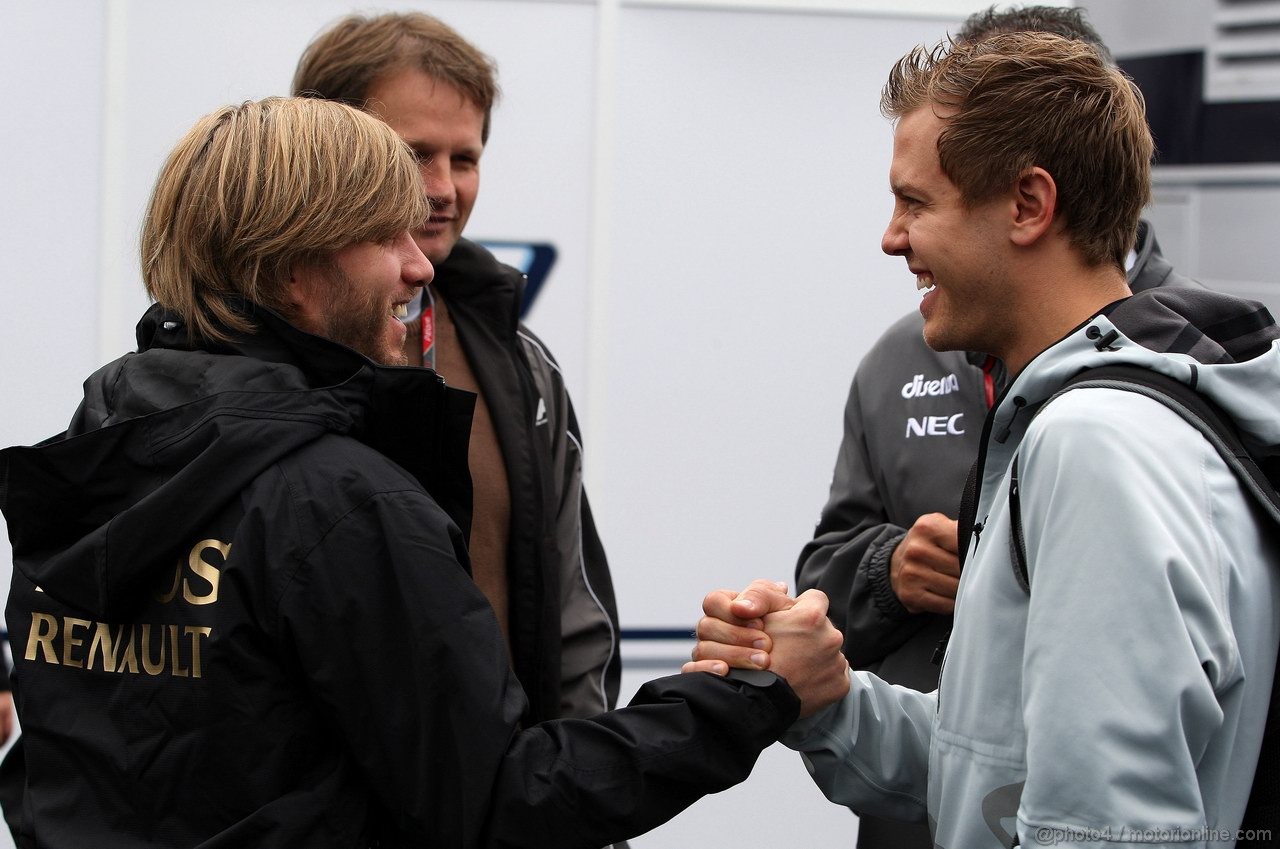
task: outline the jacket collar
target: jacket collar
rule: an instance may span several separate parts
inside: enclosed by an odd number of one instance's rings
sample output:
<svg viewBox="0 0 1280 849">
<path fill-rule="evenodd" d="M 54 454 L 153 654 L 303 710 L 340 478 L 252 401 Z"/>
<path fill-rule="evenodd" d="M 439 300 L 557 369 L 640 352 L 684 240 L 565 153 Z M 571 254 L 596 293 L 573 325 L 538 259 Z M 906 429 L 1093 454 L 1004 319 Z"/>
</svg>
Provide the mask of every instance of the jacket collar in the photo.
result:
<svg viewBox="0 0 1280 849">
<path fill-rule="evenodd" d="M 460 239 L 445 261 L 436 266 L 436 275 L 431 285 L 446 299 L 451 313 L 461 315 L 475 323 L 492 329 L 500 335 L 513 339 L 516 334 L 525 284 L 525 276 L 515 269 L 501 263 L 488 251 L 476 243 L 466 239 Z"/>
</svg>

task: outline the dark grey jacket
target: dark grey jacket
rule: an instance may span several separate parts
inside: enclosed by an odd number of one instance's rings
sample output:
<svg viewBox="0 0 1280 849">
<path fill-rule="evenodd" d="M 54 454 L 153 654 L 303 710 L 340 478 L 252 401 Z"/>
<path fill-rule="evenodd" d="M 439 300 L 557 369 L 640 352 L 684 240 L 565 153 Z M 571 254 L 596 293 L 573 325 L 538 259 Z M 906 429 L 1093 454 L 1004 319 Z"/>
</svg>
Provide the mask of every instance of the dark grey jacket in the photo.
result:
<svg viewBox="0 0 1280 849">
<path fill-rule="evenodd" d="M 558 365 L 544 344 L 518 320 L 524 286 L 523 274 L 499 262 L 480 245 L 460 239 L 446 261 L 438 265 L 432 286 L 445 295 L 463 348 L 490 409 L 504 458 L 510 488 L 511 532 L 508 558 L 510 635 L 513 667 L 530 700 L 529 722 L 562 717 L 589 717 L 616 705 L 621 674 L 618 617 L 610 571 L 582 483 L 582 435 Z"/>
</svg>

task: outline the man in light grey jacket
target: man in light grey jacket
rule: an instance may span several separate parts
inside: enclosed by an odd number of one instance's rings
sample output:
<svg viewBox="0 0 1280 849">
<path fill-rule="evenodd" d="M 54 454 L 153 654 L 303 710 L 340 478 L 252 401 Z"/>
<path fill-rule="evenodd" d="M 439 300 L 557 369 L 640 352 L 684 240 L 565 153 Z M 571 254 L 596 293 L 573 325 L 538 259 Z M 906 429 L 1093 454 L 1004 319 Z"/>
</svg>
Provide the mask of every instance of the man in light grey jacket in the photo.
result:
<svg viewBox="0 0 1280 849">
<path fill-rule="evenodd" d="M 1126 362 L 1180 380 L 1218 403 L 1254 450 L 1280 445 L 1280 332 L 1261 306 L 1203 290 L 1169 289 L 1130 295 L 1123 264 L 1149 193 L 1150 138 L 1140 94 L 1088 46 L 1043 33 L 1018 33 L 969 44 L 917 49 L 897 63 L 882 94 L 882 111 L 896 122 L 890 185 L 897 202 L 881 246 L 905 261 L 923 295 L 924 338 L 933 349 L 984 351 L 1004 361 L 1012 380 L 985 423 L 980 445 L 976 519 L 957 593 L 956 614 L 938 692 L 918 693 L 858 672 L 844 701 L 793 727 L 784 742 L 800 751 L 827 796 L 862 813 L 927 821 L 940 848 L 1130 843 L 1233 844 L 1256 769 L 1276 662 L 1280 577 L 1277 531 L 1206 437 L 1156 399 L 1114 388 L 1081 388 L 1043 405 L 1070 377 L 1087 368 Z M 791 603 L 775 589 L 759 583 L 741 597 L 709 595 L 693 667 L 715 658 L 745 663 L 748 645 L 769 630 L 769 613 Z M 1020 575 L 1010 554 L 1016 522 L 1026 554 L 1026 575 Z M 1022 519 L 1011 515 L 1011 487 L 1017 486 Z"/>
<path fill-rule="evenodd" d="M 888 682 L 927 692 L 937 688 L 940 669 L 934 658 L 937 646 L 951 628 L 958 574 L 957 523 L 960 496 L 969 469 L 977 455 L 983 420 L 1009 381 L 1004 365 L 986 352 L 934 351 L 923 342 L 923 317 L 915 309 L 887 329 L 857 365 L 844 411 L 843 432 L 829 494 L 812 537 L 801 550 L 794 575 L 797 590 L 820 589 L 830 597 L 831 620 L 845 635 L 845 652 L 853 668 L 871 671 Z M 969 16 L 954 38 L 965 43 L 1003 32 L 1042 31 L 1087 42 L 1110 61 L 1110 52 L 1082 8 L 1038 5 L 988 9 Z M 1128 285 L 1134 293 L 1156 287 L 1200 285 L 1175 271 L 1162 256 L 1153 226 L 1144 219 L 1126 263 Z M 922 849 L 934 845 L 925 825 L 862 815 L 858 828 L 858 849 Z"/>
</svg>

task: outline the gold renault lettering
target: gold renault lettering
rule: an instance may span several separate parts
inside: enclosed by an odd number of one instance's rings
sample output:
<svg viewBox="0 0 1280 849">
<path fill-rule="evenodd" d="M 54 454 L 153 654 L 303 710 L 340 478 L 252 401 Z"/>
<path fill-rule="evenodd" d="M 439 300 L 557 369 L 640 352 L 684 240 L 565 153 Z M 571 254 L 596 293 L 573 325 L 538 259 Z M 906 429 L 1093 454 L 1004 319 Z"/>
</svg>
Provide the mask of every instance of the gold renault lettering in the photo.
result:
<svg viewBox="0 0 1280 849">
<path fill-rule="evenodd" d="M 170 623 L 108 623 L 33 611 L 24 657 L 26 661 L 112 673 L 200 679 L 203 675 L 202 640 L 211 639 L 213 627 Z M 221 566 L 229 556 L 231 544 L 209 537 L 198 542 L 176 563 L 170 580 L 166 571 L 163 586 L 153 596 L 163 606 L 175 602 L 181 593 L 181 602 L 196 606 L 210 605 L 218 601 Z"/>
<path fill-rule="evenodd" d="M 161 635 L 159 641 L 159 660 L 151 661 L 151 635 L 152 625 L 144 623 L 141 627 L 142 657 L 143 667 L 147 674 L 155 676 L 164 671 L 165 661 L 165 651 L 164 628 L 160 626 Z"/>
<path fill-rule="evenodd" d="M 137 674 L 139 670 L 137 657 L 136 642 L 136 630 L 130 627 L 129 632 L 129 637 L 124 650 L 124 654 L 117 666 L 116 671 L 121 673 L 128 672 L 133 674 Z"/>
<path fill-rule="evenodd" d="M 83 640 L 75 637 L 76 628 L 87 629 L 91 623 L 87 620 L 71 617 L 64 617 L 64 628 L 62 659 L 63 665 L 82 668 L 83 664 L 80 659 L 74 658 L 72 654 L 75 648 L 83 645 Z"/>
<path fill-rule="evenodd" d="M 202 668 L 200 648 L 200 636 L 208 638 L 212 631 L 211 627 L 203 626 L 187 626 L 184 630 L 184 634 L 192 637 L 192 674 L 194 678 L 202 678 Z"/>
<path fill-rule="evenodd" d="M 47 614 L 33 612 L 33 618 L 25 655 L 25 659 L 29 661 L 36 659 L 36 652 L 38 647 L 42 652 L 46 663 L 58 665 L 57 654 L 53 646 L 53 641 L 56 637 L 58 632 L 58 626 L 56 618 Z"/>
<path fill-rule="evenodd" d="M 125 674 L 167 675 L 178 678 L 201 678 L 203 674 L 202 640 L 212 637 L 212 627 L 174 624 L 150 624 L 114 625 L 71 617 L 58 618 L 47 613 L 35 612 L 24 656 L 26 660 L 73 668 Z"/>
<path fill-rule="evenodd" d="M 190 673 L 188 668 L 183 667 L 181 659 L 181 653 L 179 643 L 179 625 L 168 624 L 170 655 L 173 661 L 172 674 L 176 677 L 188 677 Z"/>
<path fill-rule="evenodd" d="M 95 657 L 102 657 L 102 669 L 107 672 L 114 672 L 116 667 L 119 642 L 107 623 L 96 622 L 94 631 L 89 648 L 86 668 L 95 669 L 94 662 Z M 120 634 L 123 635 L 123 626 L 120 626 Z"/>
</svg>

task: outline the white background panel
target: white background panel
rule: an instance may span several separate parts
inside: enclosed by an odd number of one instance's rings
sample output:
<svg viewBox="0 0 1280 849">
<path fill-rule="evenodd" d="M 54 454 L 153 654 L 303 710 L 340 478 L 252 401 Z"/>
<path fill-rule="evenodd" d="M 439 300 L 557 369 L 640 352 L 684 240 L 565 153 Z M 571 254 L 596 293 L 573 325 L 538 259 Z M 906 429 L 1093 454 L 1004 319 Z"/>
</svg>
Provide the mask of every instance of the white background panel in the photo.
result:
<svg viewBox="0 0 1280 849">
<path fill-rule="evenodd" d="M 886 325 L 915 306 L 918 296 L 904 261 L 881 255 L 878 242 L 892 206 L 887 177 L 893 131 L 878 110 L 880 85 L 891 63 L 917 42 L 936 39 L 946 26 L 939 21 L 629 8 L 621 16 L 618 70 L 616 176 L 605 398 L 593 397 L 593 434 L 587 457 L 605 490 L 592 493 L 613 567 L 623 622 L 648 625 L 690 624 L 706 589 L 767 577 L 790 581 L 799 548 L 809 537 L 825 497 L 841 434 L 843 401 L 857 361 Z"/>
</svg>

